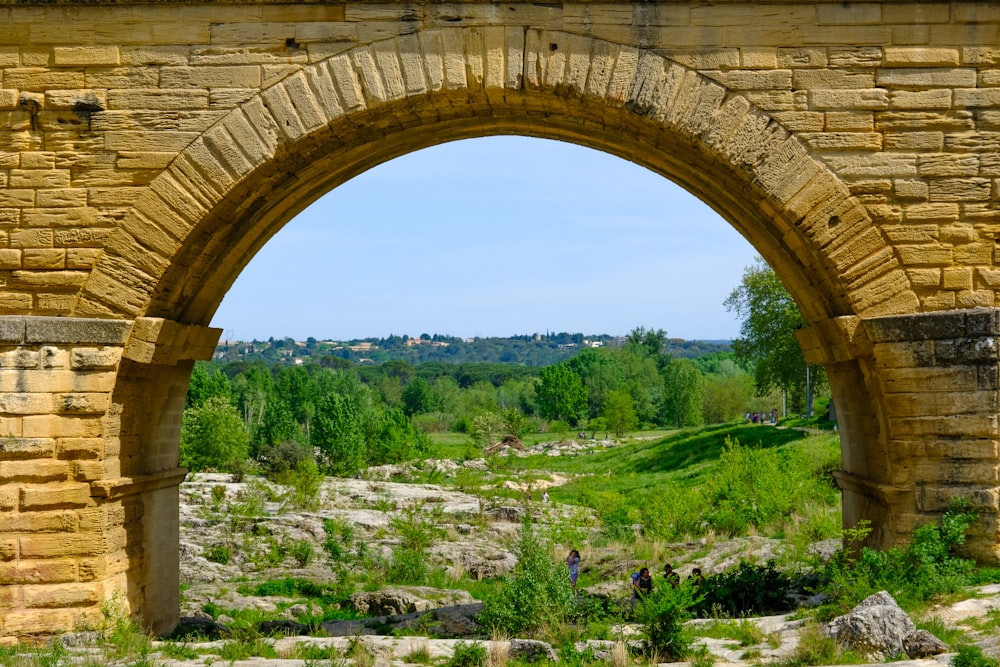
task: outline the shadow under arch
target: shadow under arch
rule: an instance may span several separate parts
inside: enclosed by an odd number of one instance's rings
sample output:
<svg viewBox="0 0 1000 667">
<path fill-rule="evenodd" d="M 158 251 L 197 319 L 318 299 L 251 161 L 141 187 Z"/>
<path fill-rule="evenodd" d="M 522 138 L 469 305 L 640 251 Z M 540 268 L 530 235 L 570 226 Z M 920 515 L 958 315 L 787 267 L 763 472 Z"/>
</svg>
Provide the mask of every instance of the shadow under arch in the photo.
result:
<svg viewBox="0 0 1000 667">
<path fill-rule="evenodd" d="M 370 168 L 404 154 L 452 140 L 507 134 L 563 140 L 616 155 L 673 180 L 713 208 L 746 238 L 782 278 L 810 325 L 824 332 L 815 341 L 820 348 L 843 346 L 831 321 L 917 312 L 920 306 L 893 250 L 848 188 L 785 127 L 742 97 L 695 71 L 654 52 L 569 33 L 505 28 L 455 28 L 396 37 L 331 56 L 281 80 L 229 113 L 183 151 L 135 203 L 109 241 L 76 302 L 73 315 L 85 317 L 158 317 L 186 324 L 207 325 L 228 289 L 258 250 L 289 220 L 325 193 Z M 825 353 L 840 417 L 845 468 L 855 480 L 885 480 L 887 435 L 882 401 L 861 360 Z M 154 400 L 171 404 L 169 429 L 151 419 L 131 397 L 149 395 L 147 371 L 132 365 L 120 371 L 121 427 L 138 441 L 152 429 L 159 433 L 163 452 L 179 430 L 178 392 Z M 877 528 L 889 509 L 863 489 L 845 501 L 845 525 L 869 517 Z M 873 534 L 872 543 L 885 542 L 892 528 Z"/>
</svg>

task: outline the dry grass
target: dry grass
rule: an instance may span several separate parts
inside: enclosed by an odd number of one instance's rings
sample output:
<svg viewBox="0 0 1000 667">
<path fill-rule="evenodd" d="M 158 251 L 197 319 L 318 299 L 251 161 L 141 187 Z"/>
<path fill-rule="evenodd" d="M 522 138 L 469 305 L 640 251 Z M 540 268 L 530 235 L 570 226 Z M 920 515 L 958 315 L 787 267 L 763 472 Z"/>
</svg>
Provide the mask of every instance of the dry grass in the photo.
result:
<svg viewBox="0 0 1000 667">
<path fill-rule="evenodd" d="M 509 661 L 510 653 L 510 641 L 508 636 L 501 631 L 493 630 L 487 656 L 486 667 L 506 667 Z"/>
</svg>

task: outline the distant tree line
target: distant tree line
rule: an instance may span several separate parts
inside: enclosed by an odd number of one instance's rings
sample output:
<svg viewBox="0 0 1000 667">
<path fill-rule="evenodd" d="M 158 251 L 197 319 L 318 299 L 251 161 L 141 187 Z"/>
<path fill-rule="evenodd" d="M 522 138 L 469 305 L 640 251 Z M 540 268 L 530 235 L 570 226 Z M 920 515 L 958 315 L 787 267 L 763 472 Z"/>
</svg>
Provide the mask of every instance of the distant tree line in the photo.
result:
<svg viewBox="0 0 1000 667">
<path fill-rule="evenodd" d="M 674 427 L 736 420 L 754 403 L 752 378 L 736 362 L 732 352 L 716 352 L 694 360 L 672 357 L 666 332 L 639 327 L 620 346 L 578 350 L 572 358 L 544 367 L 496 363 L 451 364 L 438 362 L 413 365 L 403 361 L 359 365 L 344 361 L 335 364 L 310 362 L 299 365 L 268 364 L 264 361 L 200 362 L 195 366 L 188 393 L 181 442 L 182 464 L 193 469 L 237 469 L 250 459 L 270 468 L 294 468 L 300 460 L 311 458 L 327 474 L 350 475 L 365 466 L 406 460 L 429 447 L 428 433 L 449 431 L 468 434 L 470 441 L 484 446 L 504 436 L 549 431 L 560 437 L 572 430 L 585 430 L 600 437 L 646 427 Z"/>
<path fill-rule="evenodd" d="M 271 338 L 265 341 L 231 342 L 225 341 L 217 347 L 216 359 L 224 362 L 247 361 L 263 361 L 269 364 L 291 364 L 300 359 L 335 368 L 360 363 L 382 364 L 391 361 L 404 361 L 412 365 L 421 365 L 434 362 L 456 364 L 498 363 L 542 367 L 572 358 L 584 347 L 585 341 L 604 347 L 620 346 L 625 337 L 601 334 L 592 336 L 563 332 L 553 333 L 465 339 L 439 334 L 422 334 L 418 337 L 392 335 L 384 338 L 370 338 L 339 342 L 317 340 L 311 337 L 304 341 L 296 341 L 290 338 Z M 680 358 L 697 358 L 709 353 L 731 350 L 730 341 L 698 341 L 673 338 L 668 340 L 667 350 L 672 356 Z"/>
</svg>

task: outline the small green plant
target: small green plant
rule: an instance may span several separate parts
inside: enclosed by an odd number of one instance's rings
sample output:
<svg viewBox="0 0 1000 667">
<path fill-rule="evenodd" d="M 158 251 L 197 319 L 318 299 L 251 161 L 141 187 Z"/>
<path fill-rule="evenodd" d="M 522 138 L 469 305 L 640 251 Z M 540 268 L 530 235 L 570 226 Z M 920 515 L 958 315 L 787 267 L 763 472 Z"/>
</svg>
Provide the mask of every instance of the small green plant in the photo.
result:
<svg viewBox="0 0 1000 667">
<path fill-rule="evenodd" d="M 218 506 L 226 499 L 226 487 L 223 485 L 214 485 L 211 489 L 211 498 L 213 505 Z"/>
<path fill-rule="evenodd" d="M 224 565 L 229 563 L 232 555 L 229 546 L 225 545 L 215 545 L 206 547 L 203 554 L 206 559 L 212 562 Z"/>
<path fill-rule="evenodd" d="M 964 644 L 956 647 L 956 654 L 952 659 L 950 663 L 952 667 L 997 667 L 1000 662 L 983 654 L 982 649 L 974 645 Z"/>
<path fill-rule="evenodd" d="M 196 650 L 189 646 L 187 642 L 168 641 L 160 644 L 159 651 L 165 656 L 177 661 L 186 660 L 194 660 L 198 658 L 199 654 Z"/>
<path fill-rule="evenodd" d="M 290 544 L 288 551 L 299 567 L 303 568 L 309 565 L 312 561 L 315 555 L 315 551 L 310 541 L 304 540 L 293 540 Z"/>
<path fill-rule="evenodd" d="M 487 660 L 487 652 L 482 643 L 478 642 L 465 643 L 464 641 L 459 641 L 454 645 L 452 657 L 445 663 L 446 667 L 485 667 Z"/>
<path fill-rule="evenodd" d="M 432 661 L 428 644 L 424 643 L 414 649 L 403 658 L 405 662 L 413 664 L 430 664 Z"/>
<path fill-rule="evenodd" d="M 282 499 L 282 509 L 289 507 L 304 510 L 317 510 L 321 504 L 320 494 L 323 478 L 315 461 L 311 458 L 304 458 L 297 463 L 294 469 L 288 470 L 279 476 L 279 481 L 288 488 Z"/>
<path fill-rule="evenodd" d="M 274 659 L 278 657 L 277 652 L 272 644 L 266 640 L 261 638 L 256 638 L 249 641 L 231 641 L 225 642 L 219 650 L 218 654 L 222 659 L 231 661 L 244 660 L 253 657 L 258 657 Z"/>
<path fill-rule="evenodd" d="M 820 624 L 811 623 L 804 626 L 800 634 L 799 642 L 791 656 L 775 664 L 781 667 L 807 667 L 829 665 L 863 664 L 867 661 L 861 656 L 855 653 L 844 649 L 833 639 L 825 635 Z"/>
</svg>

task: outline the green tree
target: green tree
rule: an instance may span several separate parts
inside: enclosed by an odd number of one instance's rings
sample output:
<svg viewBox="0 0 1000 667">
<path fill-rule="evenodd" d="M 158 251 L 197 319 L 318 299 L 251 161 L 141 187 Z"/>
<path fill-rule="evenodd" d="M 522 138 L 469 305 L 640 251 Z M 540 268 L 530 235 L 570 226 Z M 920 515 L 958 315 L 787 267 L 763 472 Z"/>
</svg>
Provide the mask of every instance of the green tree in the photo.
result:
<svg viewBox="0 0 1000 667">
<path fill-rule="evenodd" d="M 188 388 L 185 407 L 198 407 L 205 403 L 210 397 L 223 397 L 230 401 L 232 400 L 232 388 L 228 379 L 219 369 L 208 363 L 199 361 L 194 366 Z"/>
<path fill-rule="evenodd" d="M 187 408 L 183 417 L 180 448 L 180 464 L 194 471 L 209 469 L 228 471 L 236 471 L 240 469 L 248 456 L 249 439 L 238 409 L 223 397 L 217 396 L 208 399 L 199 407 Z"/>
<path fill-rule="evenodd" d="M 622 389 L 611 391 L 605 404 L 603 416 L 609 428 L 614 431 L 617 438 L 622 438 L 625 432 L 634 429 L 638 423 L 634 407 L 634 400 L 627 390 Z"/>
<path fill-rule="evenodd" d="M 436 406 L 436 402 L 433 390 L 428 381 L 423 378 L 418 376 L 413 378 L 402 392 L 402 408 L 407 417 L 433 411 Z"/>
<path fill-rule="evenodd" d="M 580 377 L 564 364 L 557 364 L 543 369 L 540 374 L 540 382 L 537 392 L 538 412 L 543 418 L 551 420 L 556 419 L 563 420 L 575 425 L 582 418 L 587 415 L 587 390 Z"/>
<path fill-rule="evenodd" d="M 753 265 L 746 267 L 740 284 L 723 303 L 728 311 L 735 312 L 742 321 L 739 338 L 734 343 L 733 348 L 738 360 L 752 369 L 758 395 L 764 395 L 772 388 L 778 388 L 793 398 L 804 397 L 806 411 L 811 415 L 811 391 L 825 383 L 825 372 L 821 366 L 807 366 L 794 332 L 806 324 L 800 310 L 776 274 L 759 256 Z"/>
<path fill-rule="evenodd" d="M 330 474 L 346 476 L 355 474 L 367 461 L 367 455 L 362 418 L 363 407 L 357 396 L 345 394 L 328 394 L 319 403 L 314 421 L 311 443 L 321 454 L 324 466 Z"/>
<path fill-rule="evenodd" d="M 287 441 L 298 441 L 300 436 L 300 429 L 287 402 L 279 398 L 275 398 L 267 403 L 260 423 L 253 429 L 251 443 L 252 454 L 256 455 L 262 448 L 274 446 Z"/>
<path fill-rule="evenodd" d="M 702 374 L 689 359 L 675 359 L 663 369 L 664 389 L 662 408 L 662 421 L 679 427 L 700 425 L 703 420 L 704 380 Z"/>
</svg>

